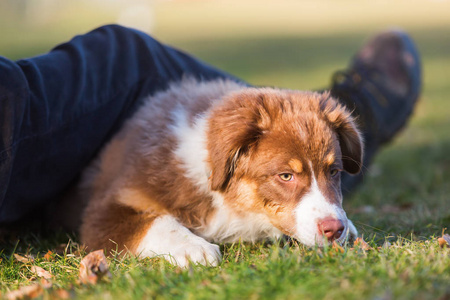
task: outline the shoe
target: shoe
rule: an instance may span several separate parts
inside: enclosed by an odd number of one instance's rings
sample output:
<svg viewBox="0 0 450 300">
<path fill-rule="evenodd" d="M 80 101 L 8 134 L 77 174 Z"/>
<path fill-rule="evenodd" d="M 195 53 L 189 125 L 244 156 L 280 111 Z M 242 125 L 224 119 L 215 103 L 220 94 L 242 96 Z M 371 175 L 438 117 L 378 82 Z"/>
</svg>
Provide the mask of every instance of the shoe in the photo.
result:
<svg viewBox="0 0 450 300">
<path fill-rule="evenodd" d="M 404 32 L 397 30 L 391 30 L 377 35 L 364 45 L 354 57 L 347 70 L 336 72 L 332 78 L 331 95 L 335 97 L 349 109 L 357 120 L 365 141 L 365 153 L 363 171 L 367 168 L 380 146 L 388 142 L 404 127 L 412 113 L 420 94 L 422 84 L 421 65 L 419 53 L 411 37 Z M 356 176 L 344 175 L 342 182 L 343 192 L 348 191 L 361 181 L 364 172 Z"/>
</svg>

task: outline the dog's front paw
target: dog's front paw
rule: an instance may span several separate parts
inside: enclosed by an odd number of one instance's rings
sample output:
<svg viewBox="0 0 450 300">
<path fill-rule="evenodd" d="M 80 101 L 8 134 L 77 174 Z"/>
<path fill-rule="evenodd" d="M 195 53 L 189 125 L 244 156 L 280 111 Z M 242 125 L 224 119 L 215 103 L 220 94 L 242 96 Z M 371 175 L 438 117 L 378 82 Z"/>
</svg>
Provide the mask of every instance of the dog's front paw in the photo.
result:
<svg viewBox="0 0 450 300">
<path fill-rule="evenodd" d="M 181 242 L 170 251 L 169 250 L 169 255 L 164 255 L 166 259 L 172 263 L 181 267 L 185 267 L 189 265 L 189 261 L 195 264 L 200 264 L 208 266 L 216 266 L 220 263 L 221 259 L 221 253 L 218 245 L 212 244 L 201 238 L 194 237 L 194 239 L 186 239 Z"/>
<path fill-rule="evenodd" d="M 189 262 L 196 263 L 208 266 L 217 266 L 221 260 L 221 255 L 219 246 L 209 243 L 204 239 L 196 235 L 182 225 L 174 218 L 170 216 L 162 216 L 155 220 L 140 243 L 136 250 L 136 254 L 145 257 L 152 257 L 159 256 L 163 257 L 170 262 L 181 267 L 189 266 Z"/>
</svg>

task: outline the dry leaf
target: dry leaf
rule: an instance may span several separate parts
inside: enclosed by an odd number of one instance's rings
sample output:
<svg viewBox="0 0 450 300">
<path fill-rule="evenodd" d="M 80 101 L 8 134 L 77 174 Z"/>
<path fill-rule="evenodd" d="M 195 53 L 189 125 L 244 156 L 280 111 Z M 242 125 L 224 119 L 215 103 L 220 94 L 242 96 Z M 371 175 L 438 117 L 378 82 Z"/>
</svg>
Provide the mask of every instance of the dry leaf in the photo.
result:
<svg viewBox="0 0 450 300">
<path fill-rule="evenodd" d="M 37 266 L 32 266 L 30 270 L 34 273 L 39 277 L 47 279 L 51 279 L 52 278 L 52 274 L 49 273 L 49 272 L 42 268 Z"/>
<path fill-rule="evenodd" d="M 63 289 L 59 289 L 55 291 L 54 290 L 53 296 L 54 294 L 54 298 L 59 299 L 67 299 L 71 298 L 71 296 L 69 292 L 69 291 Z"/>
<path fill-rule="evenodd" d="M 22 287 L 20 289 L 16 290 L 10 292 L 5 295 L 7 300 L 24 299 L 30 299 L 35 298 L 39 296 L 43 293 L 43 289 L 42 286 L 36 283 L 36 284 L 31 285 Z"/>
<path fill-rule="evenodd" d="M 336 252 L 344 253 L 345 251 L 343 247 L 334 241 L 333 240 L 332 247 Z"/>
<path fill-rule="evenodd" d="M 14 256 L 17 261 L 24 263 L 32 262 L 34 260 L 33 258 L 29 256 L 25 257 L 18 254 L 14 253 Z"/>
<path fill-rule="evenodd" d="M 109 272 L 108 265 L 106 258 L 102 250 L 99 250 L 92 252 L 83 258 L 80 264 L 79 273 L 79 278 L 81 283 L 88 284 L 96 284 L 103 276 L 111 277 L 111 273 Z"/>
<path fill-rule="evenodd" d="M 44 259 L 48 261 L 53 260 L 54 254 L 53 256 L 53 252 L 49 250 L 44 256 Z"/>
<path fill-rule="evenodd" d="M 40 284 L 36 283 L 31 285 L 22 287 L 17 290 L 12 291 L 6 294 L 5 298 L 9 300 L 24 299 L 32 299 L 41 296 L 43 293 L 44 289 L 48 289 L 52 286 L 50 282 L 44 279 L 42 279 Z"/>
<path fill-rule="evenodd" d="M 354 247 L 358 247 L 364 250 L 372 250 L 372 249 L 363 239 L 358 237 L 358 238 L 355 239 L 354 243 Z"/>
<path fill-rule="evenodd" d="M 439 238 L 438 239 L 439 244 L 441 248 L 445 247 L 446 246 L 450 248 L 450 235 L 448 234 L 443 234 L 443 236 Z"/>
</svg>

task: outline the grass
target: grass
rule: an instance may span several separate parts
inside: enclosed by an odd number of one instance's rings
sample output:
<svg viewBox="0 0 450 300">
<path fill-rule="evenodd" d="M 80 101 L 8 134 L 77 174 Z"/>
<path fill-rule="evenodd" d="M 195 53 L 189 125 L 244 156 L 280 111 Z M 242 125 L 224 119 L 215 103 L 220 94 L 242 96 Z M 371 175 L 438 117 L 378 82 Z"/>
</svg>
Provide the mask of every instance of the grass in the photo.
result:
<svg viewBox="0 0 450 300">
<path fill-rule="evenodd" d="M 112 278 L 93 286 L 77 285 L 78 268 L 83 252 L 77 245 L 75 236 L 60 233 L 45 237 L 29 234 L 18 240 L 12 239 L 3 244 L 0 253 L 0 290 L 2 294 L 28 284 L 34 276 L 30 270 L 32 265 L 40 266 L 53 274 L 53 288 L 44 292 L 44 298 L 54 297 L 58 288 L 67 289 L 72 297 L 91 299 L 139 299 L 146 298 L 167 299 L 287 299 L 448 299 L 450 295 L 450 249 L 440 249 L 436 240 L 444 228 L 450 228 L 450 134 L 450 104 L 449 100 L 450 40 L 449 35 L 450 21 L 444 13 L 449 5 L 438 1 L 415 1 L 415 6 L 406 11 L 407 2 L 400 1 L 390 10 L 384 10 L 374 2 L 354 1 L 334 2 L 330 1 L 302 2 L 310 13 L 306 16 L 300 3 L 286 0 L 277 5 L 273 2 L 251 14 L 249 7 L 258 5 L 253 1 L 234 8 L 221 1 L 170 2 L 157 2 L 155 8 L 158 18 L 157 35 L 163 40 L 184 49 L 209 62 L 252 83 L 303 89 L 328 87 L 330 75 L 336 70 L 345 67 L 351 55 L 370 33 L 396 23 L 408 29 L 416 40 L 423 57 L 424 75 L 423 96 L 407 129 L 378 155 L 362 186 L 344 201 L 348 214 L 373 249 L 369 250 L 346 247 L 342 253 L 332 249 L 313 249 L 271 241 L 254 245 L 243 243 L 221 246 L 224 256 L 222 264 L 214 269 L 195 265 L 185 270 L 177 269 L 159 258 L 144 259 L 109 257 Z M 59 19 L 36 26 L 24 24 L 1 28 L 0 53 L 14 59 L 37 54 L 77 33 L 83 32 L 97 24 L 111 22 L 111 16 L 105 13 L 94 18 L 94 14 L 83 8 L 72 8 L 86 17 L 85 24 L 72 15 L 62 13 L 59 17 L 65 19 L 64 26 Z M 34 262 L 19 263 L 12 253 L 35 256 Z M 14 24 L 14 18 L 0 18 L 3 24 Z M 55 254 L 49 259 L 43 258 L 49 249 Z M 63 250 L 59 249 L 62 242 L 65 246 L 69 240 L 73 241 Z M 204 15 L 208 21 L 207 25 L 201 21 Z M 316 21 L 320 15 L 327 22 Z M 422 9 L 426 14 L 418 16 Z"/>
<path fill-rule="evenodd" d="M 35 276 L 30 270 L 31 264 L 39 266 L 52 272 L 54 276 L 52 289 L 46 291 L 47 297 L 60 287 L 81 298 L 92 299 L 100 298 L 127 299 L 155 298 L 160 299 L 247 299 L 251 298 L 278 299 L 294 298 L 311 299 L 333 299 L 340 298 L 351 299 L 374 298 L 414 299 L 435 298 L 449 292 L 448 287 L 450 268 L 448 262 L 450 249 L 443 250 L 433 241 L 412 241 L 406 238 L 396 238 L 390 247 L 371 250 L 354 249 L 346 248 L 344 253 L 337 252 L 333 249 L 308 249 L 300 245 L 266 244 L 261 243 L 253 245 L 239 243 L 223 246 L 224 260 L 220 267 L 214 268 L 199 266 L 193 266 L 186 270 L 177 269 L 159 258 L 138 260 L 134 258 L 121 259 L 113 256 L 109 259 L 110 269 L 113 274 L 112 279 L 93 286 L 76 285 L 80 254 L 72 255 L 68 253 L 55 256 L 48 260 L 39 255 L 33 263 L 23 264 L 6 257 L 2 265 L 1 279 L 3 292 L 7 287 L 12 289 L 29 283 L 29 279 Z"/>
</svg>

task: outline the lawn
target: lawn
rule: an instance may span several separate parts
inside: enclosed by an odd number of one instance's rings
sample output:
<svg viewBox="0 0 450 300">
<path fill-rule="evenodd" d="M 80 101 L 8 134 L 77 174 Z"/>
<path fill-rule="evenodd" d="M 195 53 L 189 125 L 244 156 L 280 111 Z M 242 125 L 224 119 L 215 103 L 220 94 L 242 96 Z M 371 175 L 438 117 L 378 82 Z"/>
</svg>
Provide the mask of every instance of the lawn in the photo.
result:
<svg viewBox="0 0 450 300">
<path fill-rule="evenodd" d="M 192 266 L 186 270 L 177 269 L 159 258 L 141 260 L 112 256 L 107 259 L 112 276 L 94 285 L 85 285 L 77 283 L 80 260 L 85 254 L 78 245 L 76 236 L 64 232 L 45 237 L 31 234 L 4 242 L 0 249 L 0 292 L 4 297 L 9 291 L 31 284 L 36 275 L 31 272 L 31 266 L 39 266 L 52 273 L 52 288 L 44 290 L 44 298 L 65 296 L 90 299 L 140 299 L 144 298 L 205 299 L 450 299 L 450 249 L 440 248 L 437 239 L 450 224 L 450 102 L 447 96 L 450 92 L 450 4 L 446 1 L 416 1 L 410 6 L 407 1 L 390 2 L 386 1 L 322 1 L 263 1 L 259 10 L 251 11 L 261 2 L 233 0 L 234 6 L 224 1 L 189 1 L 154 2 L 156 36 L 254 84 L 303 89 L 327 88 L 332 72 L 346 67 L 351 56 L 369 34 L 393 25 L 399 25 L 408 30 L 417 42 L 423 58 L 424 78 L 423 94 L 408 127 L 377 156 L 371 168 L 365 171 L 365 181 L 354 193 L 346 198 L 344 206 L 370 248 L 349 245 L 343 249 L 309 249 L 301 245 L 272 241 L 257 244 L 239 243 L 221 246 L 225 258 L 219 267 Z M 14 59 L 38 54 L 48 50 L 57 43 L 100 24 L 113 21 L 113 12 L 105 11 L 97 15 L 83 5 L 67 11 L 58 12 L 58 17 L 35 26 L 18 22 L 13 16 L 0 13 L 0 54 Z M 20 262 L 13 254 L 34 257 Z M 79 21 L 78 15 L 86 16 L 84 22 Z"/>
</svg>

